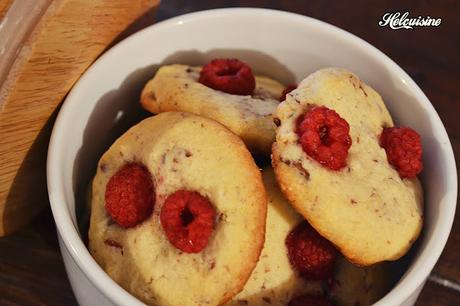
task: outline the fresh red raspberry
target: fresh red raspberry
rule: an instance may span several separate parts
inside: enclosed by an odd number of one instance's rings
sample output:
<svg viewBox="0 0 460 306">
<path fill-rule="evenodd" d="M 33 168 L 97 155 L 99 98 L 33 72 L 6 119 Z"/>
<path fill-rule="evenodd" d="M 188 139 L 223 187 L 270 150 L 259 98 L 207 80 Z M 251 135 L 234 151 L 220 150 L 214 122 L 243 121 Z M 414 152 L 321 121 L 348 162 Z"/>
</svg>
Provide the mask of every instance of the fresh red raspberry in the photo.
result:
<svg viewBox="0 0 460 306">
<path fill-rule="evenodd" d="M 110 179 L 106 187 L 105 196 L 105 207 L 107 212 L 116 223 L 125 228 L 133 227 L 142 222 L 149 217 L 153 209 L 155 199 L 152 180 L 151 176 L 148 170 L 142 165 L 134 163 L 129 163 L 120 168 Z"/>
<path fill-rule="evenodd" d="M 349 124 L 333 110 L 323 106 L 316 106 L 299 119 L 298 132 L 300 139 L 300 143 L 305 153 L 317 161 L 322 165 L 332 170 L 338 170 L 346 166 L 346 160 L 348 155 L 348 151 L 352 142 L 349 133 Z"/>
<path fill-rule="evenodd" d="M 284 101 L 286 99 L 286 95 L 292 91 L 297 88 L 297 84 L 289 84 L 291 85 L 287 85 L 285 89 L 283 91 L 279 99 L 279 101 Z"/>
<path fill-rule="evenodd" d="M 212 234 L 216 212 L 210 201 L 198 193 L 184 190 L 178 190 L 167 198 L 161 210 L 160 216 L 160 220 L 170 243 L 179 249 L 187 253 L 197 253 L 201 251 L 207 246 L 209 238 Z"/>
<path fill-rule="evenodd" d="M 203 67 L 200 73 L 199 82 L 211 88 L 231 94 L 240 95 L 251 95 L 255 88 L 255 79 L 251 69 L 248 65 L 236 59 L 214 59 Z"/>
<path fill-rule="evenodd" d="M 333 303 L 325 297 L 320 296 L 304 295 L 303 296 L 299 296 L 292 299 L 288 304 L 288 306 L 334 306 L 334 303 Z"/>
<path fill-rule="evenodd" d="M 288 252 L 289 259 L 294 268 L 299 272 L 302 277 L 309 280 L 324 280 L 332 276 L 334 263 L 337 255 L 337 251 L 331 243 L 320 235 L 305 221 L 295 227 L 288 235 L 285 242 Z"/>
<path fill-rule="evenodd" d="M 380 144 L 386 151 L 388 162 L 396 168 L 402 178 L 413 178 L 419 173 L 420 173 L 423 167 L 422 160 L 422 148 L 421 139 L 418 133 L 407 127 L 393 127 L 389 128 L 384 128 L 380 138 Z"/>
</svg>

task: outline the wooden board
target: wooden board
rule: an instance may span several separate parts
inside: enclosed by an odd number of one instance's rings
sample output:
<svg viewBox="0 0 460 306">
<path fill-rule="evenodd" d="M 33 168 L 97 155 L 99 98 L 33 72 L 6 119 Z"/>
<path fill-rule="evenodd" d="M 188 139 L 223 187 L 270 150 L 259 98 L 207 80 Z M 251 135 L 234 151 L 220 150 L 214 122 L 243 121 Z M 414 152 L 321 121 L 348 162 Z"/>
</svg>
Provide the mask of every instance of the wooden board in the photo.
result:
<svg viewBox="0 0 460 306">
<path fill-rule="evenodd" d="M 45 173 L 47 147 L 52 126 L 60 103 L 76 81 L 92 62 L 115 40 L 123 36 L 123 31 L 129 26 L 138 23 L 140 19 L 144 24 L 153 22 L 153 13 L 160 0 L 53 0 L 24 42 L 10 69 L 7 77 L 1 85 L 0 104 L 0 236 L 13 232 L 27 222 L 48 204 Z M 0 9 L 14 5 L 8 1 L 3 0 Z"/>
<path fill-rule="evenodd" d="M 0 1 L 0 19 L 2 19 L 12 2 L 12 0 L 4 0 Z"/>
<path fill-rule="evenodd" d="M 405 8 L 414 16 L 423 15 L 438 16 L 443 18 L 442 24 L 438 29 L 427 28 L 405 31 L 379 27 L 377 23 L 383 13 L 389 10 L 388 2 L 373 2 L 371 6 L 367 0 L 358 0 L 353 2 L 321 0 L 302 1 L 282 0 L 277 1 L 265 0 L 248 2 L 244 1 L 208 0 L 197 1 L 183 0 L 168 0 L 162 2 L 158 9 L 157 20 L 163 19 L 191 11 L 232 5 L 237 6 L 251 5 L 287 10 L 320 19 L 345 29 L 365 39 L 389 55 L 411 75 L 430 99 L 444 123 L 450 135 L 458 165 L 460 165 L 460 122 L 457 117 L 460 112 L 460 86 L 457 86 L 460 61 L 457 55 L 460 41 L 456 37 L 460 23 L 460 6 L 444 1 L 433 1 L 422 6 L 419 1 L 405 2 Z M 66 277 L 56 238 L 56 234 L 50 210 L 46 209 L 38 216 L 33 223 L 12 235 L 0 239 L 0 305 L 27 305 L 74 306 L 78 305 L 72 293 L 70 285 Z M 449 306 L 460 305 L 460 267 L 458 260 L 460 253 L 460 210 L 458 209 L 453 229 L 446 248 L 434 270 L 441 282 L 429 280 L 415 306 Z"/>
</svg>

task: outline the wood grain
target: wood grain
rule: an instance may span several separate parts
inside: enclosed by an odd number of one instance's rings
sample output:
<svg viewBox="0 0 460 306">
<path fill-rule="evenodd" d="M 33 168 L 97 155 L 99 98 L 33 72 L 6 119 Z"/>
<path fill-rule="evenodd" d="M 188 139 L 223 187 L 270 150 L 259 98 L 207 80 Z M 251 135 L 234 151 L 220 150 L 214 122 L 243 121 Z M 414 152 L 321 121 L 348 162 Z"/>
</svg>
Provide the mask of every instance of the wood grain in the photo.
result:
<svg viewBox="0 0 460 306">
<path fill-rule="evenodd" d="M 1 0 L 0 3 L 0 21 L 6 13 L 9 7 L 13 1 L 14 0 Z"/>
<path fill-rule="evenodd" d="M 160 0 L 54 0 L 47 10 L 21 50 L 9 73 L 8 79 L 3 83 L 0 105 L 0 197 L 0 236 L 12 232 L 31 219 L 43 207 L 47 204 L 46 176 L 45 171 L 47 146 L 54 117 L 59 104 L 78 78 L 95 59 L 120 33 L 136 20 L 158 4 Z"/>
<path fill-rule="evenodd" d="M 460 305 L 460 292 L 448 289 L 444 286 L 432 282 L 428 282 L 425 286 L 415 306 L 456 306 Z"/>
<path fill-rule="evenodd" d="M 313 0 L 308 1 L 298 0 L 249 0 L 245 1 L 211 0 L 194 1 L 178 0 L 168 0 L 162 2 L 158 9 L 158 19 L 163 19 L 191 11 L 228 6 L 245 6 L 266 7 L 285 10 L 310 16 L 334 24 L 363 38 L 377 47 L 388 55 L 410 74 L 428 96 L 442 119 L 451 138 L 458 166 L 460 163 L 460 120 L 457 119 L 460 112 L 460 90 L 458 73 L 460 66 L 460 57 L 456 54 L 460 48 L 460 42 L 457 38 L 460 25 L 460 8 L 455 1 L 433 1 L 427 0 L 407 1 L 403 4 L 399 1 L 373 1 L 371 6 L 366 0 L 349 1 Z M 0 238 L 0 305 L 65 305 L 70 306 L 77 305 L 64 274 L 64 270 L 56 242 L 56 236 L 49 210 L 45 210 L 32 224 L 9 237 Z M 423 28 L 410 31 L 395 31 L 377 26 L 377 22 L 386 11 L 408 10 L 413 14 L 436 16 L 442 17 L 442 25 L 436 29 Z M 454 226 L 446 248 L 435 268 L 434 272 L 439 278 L 444 278 L 454 284 L 460 284 L 460 267 L 458 260 L 460 253 L 460 218 L 457 210 Z M 460 295 L 459 291 L 429 280 L 415 306 L 449 306 L 460 305 Z M 45 269 L 39 267 L 43 261 Z M 34 256 L 23 256 L 30 253 Z M 308 43 L 307 37 L 304 43 Z"/>
<path fill-rule="evenodd" d="M 67 280 L 62 260 L 58 251 L 58 243 L 50 210 L 46 209 L 26 228 L 12 235 L 0 239 L 0 305 L 56 306 L 61 305 L 77 305 Z"/>
</svg>

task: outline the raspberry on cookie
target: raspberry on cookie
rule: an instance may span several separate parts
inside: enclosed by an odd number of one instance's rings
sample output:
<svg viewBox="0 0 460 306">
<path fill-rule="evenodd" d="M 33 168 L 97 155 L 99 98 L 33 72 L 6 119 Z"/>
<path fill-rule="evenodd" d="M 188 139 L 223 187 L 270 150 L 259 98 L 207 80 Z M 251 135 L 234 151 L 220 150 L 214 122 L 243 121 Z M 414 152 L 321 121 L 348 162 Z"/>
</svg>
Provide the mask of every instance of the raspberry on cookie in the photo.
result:
<svg viewBox="0 0 460 306">
<path fill-rule="evenodd" d="M 272 114 L 279 103 L 279 99 L 285 87 L 278 82 L 267 77 L 253 75 L 251 68 L 247 64 L 235 59 L 216 59 L 202 67 L 192 67 L 184 65 L 167 65 L 160 68 L 156 73 L 153 79 L 146 84 L 141 94 L 141 103 L 144 108 L 153 113 L 159 113 L 169 111 L 184 111 L 200 115 L 218 121 L 240 137 L 252 152 L 270 154 L 271 146 L 275 138 L 275 126 L 272 118 Z"/>
<path fill-rule="evenodd" d="M 243 142 L 229 130 L 215 121 L 189 113 L 166 112 L 147 119 L 134 126 L 118 139 L 100 159 L 93 185 L 89 239 L 89 250 L 100 266 L 120 285 L 142 301 L 150 305 L 221 305 L 230 299 L 242 289 L 257 263 L 264 242 L 266 211 L 266 196 L 260 172 Z"/>
<path fill-rule="evenodd" d="M 273 169 L 267 168 L 262 171 L 264 184 L 267 194 L 268 201 L 267 206 L 266 237 L 263 249 L 258 262 L 243 290 L 230 301 L 226 306 L 251 305 L 287 305 L 293 297 L 306 294 L 319 295 L 325 293 L 323 284 L 321 280 L 310 280 L 302 276 L 290 262 L 288 247 L 286 245 L 286 240 L 292 230 L 299 224 L 303 222 L 303 218 L 292 207 L 282 194 L 275 179 Z"/>
<path fill-rule="evenodd" d="M 283 192 L 293 205 L 321 235 L 330 241 L 351 261 L 360 265 L 368 265 L 387 260 L 396 260 L 406 253 L 421 232 L 423 211 L 423 202 L 421 185 L 415 176 L 421 168 L 421 148 L 419 138 L 411 131 L 392 128 L 393 121 L 379 94 L 346 69 L 328 68 L 313 73 L 300 83 L 297 89 L 293 90 L 279 106 L 274 114 L 274 119 L 277 124 L 276 139 L 272 149 L 272 161 L 278 181 Z"/>
<path fill-rule="evenodd" d="M 387 153 L 388 162 L 396 168 L 401 177 L 410 178 L 416 177 L 421 171 L 423 167 L 422 162 L 422 147 L 420 137 L 416 131 L 406 127 L 393 127 L 391 128 L 384 128 L 380 138 L 380 143 Z"/>
<path fill-rule="evenodd" d="M 160 213 L 160 220 L 166 235 L 171 243 L 177 248 L 188 253 L 199 253 L 207 246 L 209 239 L 213 231 L 216 212 L 212 204 L 204 197 L 198 193 L 185 190 L 179 190 L 166 198 Z"/>
<path fill-rule="evenodd" d="M 299 123 L 297 129 L 299 136 L 299 141 L 304 151 L 311 157 L 326 167 L 332 170 L 338 170 L 346 166 L 346 160 L 351 143 L 351 139 L 349 133 L 349 124 L 333 110 L 323 106 L 310 108 L 303 116 L 299 117 Z"/>
<path fill-rule="evenodd" d="M 126 228 L 135 226 L 148 218 L 152 211 L 155 199 L 151 176 L 147 169 L 143 166 L 135 163 L 131 163 L 123 166 L 113 175 L 107 184 L 105 192 L 105 208 L 113 220 L 121 226 Z"/>
<path fill-rule="evenodd" d="M 369 305 L 381 298 L 387 291 L 390 280 L 386 275 L 390 273 L 388 268 L 380 265 L 364 268 L 355 266 L 338 254 L 328 241 L 323 238 L 306 224 L 302 216 L 296 212 L 283 195 L 278 186 L 273 169 L 267 167 L 262 173 L 268 199 L 267 208 L 266 238 L 260 258 L 251 276 L 242 291 L 226 304 L 227 306 L 250 305 L 308 305 L 301 302 L 316 301 L 322 305 L 337 305 L 344 306 Z M 293 264 L 290 257 L 292 251 L 297 252 L 300 258 Z M 295 243 L 286 245 L 287 240 L 295 238 Z M 334 286 L 329 286 L 332 280 Z M 325 298 L 332 295 L 332 299 Z"/>
<path fill-rule="evenodd" d="M 215 59 L 203 66 L 200 72 L 199 82 L 211 88 L 231 94 L 240 95 L 252 95 L 256 85 L 255 79 L 251 69 L 248 65 L 236 59 Z"/>
<path fill-rule="evenodd" d="M 331 243 L 320 235 L 305 221 L 296 226 L 288 235 L 285 242 L 291 264 L 300 275 L 306 279 L 313 280 L 326 280 L 331 277 L 332 277 L 335 260 L 337 256 L 337 252 Z"/>
</svg>

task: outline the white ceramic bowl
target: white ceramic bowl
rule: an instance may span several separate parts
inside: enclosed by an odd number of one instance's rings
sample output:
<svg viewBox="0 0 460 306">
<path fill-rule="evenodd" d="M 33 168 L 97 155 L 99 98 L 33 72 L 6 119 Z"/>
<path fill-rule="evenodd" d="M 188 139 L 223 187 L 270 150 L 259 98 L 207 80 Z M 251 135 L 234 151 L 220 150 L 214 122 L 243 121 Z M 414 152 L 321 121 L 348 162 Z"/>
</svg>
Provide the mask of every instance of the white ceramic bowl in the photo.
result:
<svg viewBox="0 0 460 306">
<path fill-rule="evenodd" d="M 167 63 L 201 64 L 214 57 L 236 57 L 249 63 L 256 72 L 274 77 L 288 84 L 300 80 L 317 69 L 329 66 L 338 66 L 350 69 L 378 91 L 382 95 L 396 122 L 413 127 L 421 134 L 424 147 L 424 167 L 422 178 L 425 191 L 426 216 L 422 237 L 410 267 L 393 290 L 375 305 L 412 305 L 441 253 L 449 234 L 455 213 L 457 186 L 456 168 L 452 150 L 447 134 L 436 112 L 425 95 L 409 76 L 394 62 L 368 43 L 342 30 L 314 19 L 289 13 L 262 9 L 242 9 L 238 8 L 207 11 L 180 16 L 154 25 L 131 36 L 108 51 L 91 66 L 69 94 L 57 118 L 50 143 L 47 168 L 49 196 L 59 236 L 63 257 L 74 292 L 81 305 L 143 305 L 110 279 L 93 259 L 82 241 L 78 230 L 75 209 L 84 205 L 84 191 L 95 170 L 97 161 L 113 140 L 138 120 L 141 113 L 138 101 L 140 90 L 159 65 Z"/>
</svg>

